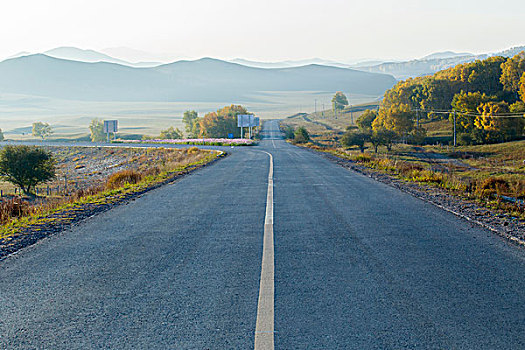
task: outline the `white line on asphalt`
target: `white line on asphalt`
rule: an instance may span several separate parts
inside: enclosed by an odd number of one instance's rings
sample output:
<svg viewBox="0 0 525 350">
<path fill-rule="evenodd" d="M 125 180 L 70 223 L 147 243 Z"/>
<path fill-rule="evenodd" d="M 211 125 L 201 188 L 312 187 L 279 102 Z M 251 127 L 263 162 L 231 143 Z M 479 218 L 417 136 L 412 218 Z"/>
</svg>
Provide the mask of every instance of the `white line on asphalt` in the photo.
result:
<svg viewBox="0 0 525 350">
<path fill-rule="evenodd" d="M 270 165 L 268 179 L 267 201 L 264 228 L 262 261 L 258 304 L 254 348 L 256 350 L 274 350 L 274 250 L 273 227 L 273 158 L 272 154 L 262 151 L 270 156 Z"/>
</svg>

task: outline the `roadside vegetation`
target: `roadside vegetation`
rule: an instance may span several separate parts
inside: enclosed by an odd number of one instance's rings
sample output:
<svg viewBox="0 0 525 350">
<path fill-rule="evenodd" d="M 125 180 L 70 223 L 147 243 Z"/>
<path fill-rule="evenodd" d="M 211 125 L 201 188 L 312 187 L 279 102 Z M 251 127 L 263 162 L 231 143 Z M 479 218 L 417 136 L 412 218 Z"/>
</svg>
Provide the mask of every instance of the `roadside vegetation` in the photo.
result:
<svg viewBox="0 0 525 350">
<path fill-rule="evenodd" d="M 394 145 L 390 151 L 382 146 L 376 154 L 371 143 L 367 143 L 365 152 L 361 151 L 359 146 L 348 147 L 329 147 L 316 145 L 312 143 L 304 144 L 304 146 L 320 151 L 329 153 L 341 158 L 350 160 L 360 165 L 398 178 L 410 182 L 414 182 L 432 187 L 438 187 L 467 200 L 473 200 L 490 209 L 504 211 L 525 220 L 525 140 L 505 143 L 477 146 L 448 147 L 430 146 L 420 147 L 401 144 Z"/>
<path fill-rule="evenodd" d="M 459 65 L 432 75 L 402 81 L 386 92 L 379 107 L 363 111 L 343 129 L 334 127 L 337 113 L 332 113 L 330 119 L 313 119 L 312 115 L 296 116 L 283 121 L 282 128 L 285 135 L 292 135 L 289 131 L 305 124 L 294 122 L 300 118 L 309 123 L 310 141 L 301 145 L 335 155 L 371 169 L 408 181 L 444 189 L 451 194 L 483 204 L 487 208 L 505 211 L 525 220 L 525 113 L 525 52 L 510 58 L 496 57 Z M 335 112 L 344 106 L 344 99 L 336 92 L 333 108 Z M 454 128 L 456 144 L 454 148 Z"/>
<path fill-rule="evenodd" d="M 35 148 L 56 159 L 56 174 L 48 183 L 41 185 L 37 195 L 23 195 L 19 192 L 9 194 L 7 188 L 11 184 L 3 183 L 3 196 L 0 203 L 0 241 L 5 241 L 27 227 L 36 227 L 47 224 L 68 224 L 86 208 L 93 210 L 94 207 L 111 205 L 131 196 L 135 193 L 140 193 L 170 181 L 190 170 L 206 164 L 225 154 L 217 151 L 200 150 L 195 147 L 185 149 L 163 148 L 120 148 L 46 147 L 45 149 Z"/>
</svg>

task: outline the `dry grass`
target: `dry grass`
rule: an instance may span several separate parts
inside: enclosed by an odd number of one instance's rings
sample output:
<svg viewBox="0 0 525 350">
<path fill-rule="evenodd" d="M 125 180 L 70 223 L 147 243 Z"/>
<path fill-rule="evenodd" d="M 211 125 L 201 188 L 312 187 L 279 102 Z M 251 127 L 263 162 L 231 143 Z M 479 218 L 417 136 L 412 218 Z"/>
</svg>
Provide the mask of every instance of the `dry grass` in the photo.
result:
<svg viewBox="0 0 525 350">
<path fill-rule="evenodd" d="M 60 195 L 42 196 L 36 198 L 16 196 L 6 196 L 0 200 L 0 224 L 4 225 L 15 220 L 49 212 L 61 206 L 77 202 L 82 199 L 109 191 L 114 191 L 129 186 L 140 184 L 145 181 L 151 183 L 165 179 L 190 165 L 205 161 L 214 157 L 216 153 L 212 151 L 201 150 L 195 147 L 185 149 L 160 148 L 152 149 L 140 148 L 126 164 L 130 168 L 113 167 L 112 171 L 107 174 L 105 178 L 101 180 L 99 175 L 96 177 L 97 181 L 85 182 L 83 186 L 76 188 L 70 187 Z M 73 157 L 70 162 L 77 162 L 79 157 Z M 121 150 L 110 150 L 113 154 L 121 152 Z M 106 153 L 102 153 L 101 161 Z"/>
</svg>

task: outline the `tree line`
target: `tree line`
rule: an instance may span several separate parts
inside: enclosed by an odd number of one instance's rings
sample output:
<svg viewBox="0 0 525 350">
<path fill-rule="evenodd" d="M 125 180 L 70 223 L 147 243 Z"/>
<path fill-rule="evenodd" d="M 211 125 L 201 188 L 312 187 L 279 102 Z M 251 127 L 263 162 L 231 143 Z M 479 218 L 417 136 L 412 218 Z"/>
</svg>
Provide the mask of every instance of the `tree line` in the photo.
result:
<svg viewBox="0 0 525 350">
<path fill-rule="evenodd" d="M 357 122 L 358 130 L 350 130 L 345 137 L 346 142 L 359 143 L 362 138 L 375 142 L 388 136 L 382 143 L 388 143 L 391 135 L 417 144 L 425 139 L 426 132 L 418 123 L 418 119 L 456 119 L 456 128 L 459 142 L 463 144 L 474 144 L 503 142 L 522 138 L 525 134 L 525 51 L 513 57 L 507 58 L 498 56 L 459 65 L 436 73 L 430 76 L 412 78 L 399 82 L 385 93 L 378 111 L 370 111 L 361 116 Z"/>
</svg>

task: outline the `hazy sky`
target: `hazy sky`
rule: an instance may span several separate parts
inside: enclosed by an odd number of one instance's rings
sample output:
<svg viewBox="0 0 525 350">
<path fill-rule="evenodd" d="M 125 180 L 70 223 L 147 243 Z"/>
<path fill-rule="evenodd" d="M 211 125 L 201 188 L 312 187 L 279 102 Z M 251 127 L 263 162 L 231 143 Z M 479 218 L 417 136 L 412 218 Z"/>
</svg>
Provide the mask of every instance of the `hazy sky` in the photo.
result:
<svg viewBox="0 0 525 350">
<path fill-rule="evenodd" d="M 359 58 L 407 58 L 420 57 L 436 51 L 450 50 L 475 53 L 490 52 L 525 44 L 525 0 L 368 0 L 362 1 L 340 0 L 220 0 L 170 0 L 127 1 L 105 0 L 6 0 L 0 6 L 0 58 L 22 51 L 39 52 L 58 46 L 73 46 L 98 50 L 109 47 L 124 46 L 156 53 L 164 53 L 175 56 L 232 58 L 239 57 L 266 61 L 317 57 L 346 61 Z"/>
</svg>

